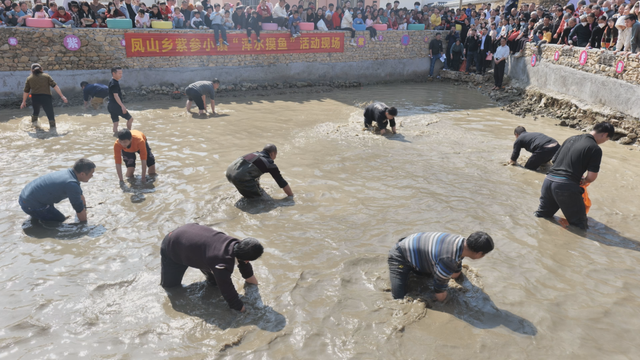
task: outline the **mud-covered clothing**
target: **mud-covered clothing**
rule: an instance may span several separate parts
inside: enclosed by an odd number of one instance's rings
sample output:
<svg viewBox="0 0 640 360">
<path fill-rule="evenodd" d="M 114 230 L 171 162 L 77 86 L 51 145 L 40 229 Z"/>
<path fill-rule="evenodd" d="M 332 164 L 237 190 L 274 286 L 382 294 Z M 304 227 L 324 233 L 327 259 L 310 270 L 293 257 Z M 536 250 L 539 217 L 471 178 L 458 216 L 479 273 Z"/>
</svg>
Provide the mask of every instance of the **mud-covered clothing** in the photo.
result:
<svg viewBox="0 0 640 360">
<path fill-rule="evenodd" d="M 253 198 L 260 197 L 262 194 L 258 179 L 265 173 L 269 172 L 280 188 L 284 188 L 288 185 L 287 181 L 283 178 L 277 166 L 266 151 L 260 151 L 245 155 L 232 163 L 228 168 L 226 174 L 228 181 L 235 185 L 239 192 L 244 196 L 248 198 Z"/>
<path fill-rule="evenodd" d="M 379 129 L 386 129 L 388 124 L 392 127 L 392 128 L 396 126 L 395 119 L 387 119 L 386 113 L 389 107 L 383 103 L 377 102 L 366 106 L 364 113 L 364 122 L 366 127 L 371 126 L 374 120 L 377 124 Z"/>
<path fill-rule="evenodd" d="M 166 236 L 163 241 L 161 247 L 162 268 L 161 273 L 161 286 L 166 287 L 179 286 L 185 271 L 189 267 L 197 268 L 207 275 L 208 280 L 218 286 L 223 297 L 232 309 L 241 310 L 244 305 L 235 288 L 231 277 L 237 260 L 234 255 L 234 246 L 240 241 L 212 228 L 194 223 L 181 226 Z M 237 266 L 243 278 L 247 279 L 253 276 L 253 270 L 251 264 L 243 261 L 237 261 Z M 212 280 L 208 274 L 212 274 Z"/>
<path fill-rule="evenodd" d="M 586 171 L 597 173 L 599 172 L 602 155 L 602 151 L 592 134 L 583 134 L 570 137 L 565 141 L 557 152 L 553 160 L 553 165 L 548 174 L 556 177 L 568 179 L 579 185 L 583 176 Z"/>
<path fill-rule="evenodd" d="M 83 193 L 76 175 L 72 168 L 58 171 L 39 177 L 27 184 L 21 192 L 19 197 L 20 205 L 24 208 L 36 210 L 51 206 L 63 200 L 68 198 L 72 206 L 77 213 L 82 212 L 85 208 L 82 198 Z"/>
<path fill-rule="evenodd" d="M 461 271 L 461 264 L 465 238 L 461 236 L 439 232 L 428 232 L 426 233 L 417 233 L 408 236 L 397 243 L 397 248 L 403 256 L 406 261 L 410 264 L 412 269 L 419 273 L 430 274 L 433 276 L 433 283 L 436 294 L 446 291 L 449 280 L 453 274 Z"/>
<path fill-rule="evenodd" d="M 513 151 L 510 159 L 515 162 L 520 155 L 520 152 L 522 148 L 532 153 L 532 155 L 525 166 L 527 169 L 536 170 L 541 165 L 551 160 L 559 148 L 558 142 L 554 139 L 541 133 L 531 132 L 524 132 L 515 140 L 513 147 Z"/>
<path fill-rule="evenodd" d="M 116 164 L 121 164 L 124 153 L 134 153 L 139 152 L 141 160 L 148 160 L 148 152 L 147 139 L 145 135 L 141 132 L 137 130 L 131 130 L 132 137 L 130 145 L 126 149 L 121 145 L 118 140 L 115 141 L 114 146 L 114 158 Z"/>
<path fill-rule="evenodd" d="M 51 89 L 57 85 L 53 79 L 46 73 L 36 75 L 32 74 L 27 79 L 23 91 L 24 93 L 39 94 L 51 95 Z"/>
</svg>

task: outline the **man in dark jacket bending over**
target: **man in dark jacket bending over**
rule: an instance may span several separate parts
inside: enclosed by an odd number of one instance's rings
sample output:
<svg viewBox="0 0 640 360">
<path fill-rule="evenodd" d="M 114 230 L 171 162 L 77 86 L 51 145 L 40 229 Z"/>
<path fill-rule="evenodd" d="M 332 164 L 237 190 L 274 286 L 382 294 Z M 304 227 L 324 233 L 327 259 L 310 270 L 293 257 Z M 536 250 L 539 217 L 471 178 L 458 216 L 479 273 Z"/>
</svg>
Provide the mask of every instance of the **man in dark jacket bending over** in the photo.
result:
<svg viewBox="0 0 640 360">
<path fill-rule="evenodd" d="M 293 196 L 293 192 L 288 184 L 281 175 L 279 170 L 274 161 L 277 155 L 277 150 L 276 146 L 272 144 L 267 144 L 262 151 L 251 153 L 240 157 L 229 166 L 226 172 L 226 176 L 229 182 L 233 184 L 244 197 L 249 198 L 257 198 L 261 197 L 264 190 L 260 187 L 259 180 L 262 174 L 269 172 L 272 176 L 280 188 L 289 196 Z"/>
<path fill-rule="evenodd" d="M 554 156 L 560 147 L 557 141 L 552 138 L 541 133 L 530 133 L 522 126 L 515 127 L 514 134 L 517 140 L 514 142 L 513 151 L 509 163 L 511 165 L 515 165 L 520 154 L 522 148 L 532 153 L 525 166 L 526 169 L 535 171 L 542 165 L 550 161 Z"/>
<path fill-rule="evenodd" d="M 381 135 L 385 134 L 388 123 L 391 127 L 392 133 L 396 134 L 396 129 L 395 116 L 397 116 L 397 109 L 394 107 L 388 107 L 383 103 L 377 102 L 366 106 L 364 114 L 364 122 L 365 128 L 369 128 L 372 126 L 372 122 L 376 121 L 377 125 L 380 130 Z"/>
<path fill-rule="evenodd" d="M 180 227 L 168 234 L 164 239 L 161 246 L 161 284 L 164 288 L 179 287 L 187 267 L 199 268 L 206 277 L 208 283 L 213 286 L 218 286 L 224 299 L 232 309 L 244 312 L 245 308 L 234 286 L 231 278 L 237 258 L 237 266 L 242 276 L 247 283 L 258 285 L 250 262 L 260 257 L 264 251 L 263 247 L 257 239 L 249 238 L 238 240 L 214 229 L 194 223 L 191 223 Z"/>
</svg>

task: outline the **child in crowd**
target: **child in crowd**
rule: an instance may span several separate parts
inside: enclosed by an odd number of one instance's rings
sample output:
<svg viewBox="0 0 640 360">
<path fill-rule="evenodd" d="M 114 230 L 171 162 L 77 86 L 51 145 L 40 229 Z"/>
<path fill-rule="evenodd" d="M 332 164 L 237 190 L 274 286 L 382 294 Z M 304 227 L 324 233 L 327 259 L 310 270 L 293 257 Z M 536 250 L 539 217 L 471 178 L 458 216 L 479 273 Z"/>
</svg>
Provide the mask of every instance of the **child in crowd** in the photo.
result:
<svg viewBox="0 0 640 360">
<path fill-rule="evenodd" d="M 36 4 L 34 8 L 33 18 L 40 19 L 42 19 L 49 18 L 48 14 L 44 11 L 44 9 L 43 5 L 39 4 Z"/>
<path fill-rule="evenodd" d="M 57 11 L 57 7 L 58 7 L 56 3 L 55 2 L 51 2 L 49 6 L 48 14 L 50 19 Z"/>
<path fill-rule="evenodd" d="M 225 11 L 224 20 L 224 25 L 227 30 L 233 30 L 234 28 L 234 23 L 231 18 L 231 14 L 230 11 Z"/>
<path fill-rule="evenodd" d="M 194 18 L 192 19 L 190 24 L 191 28 L 196 29 L 202 29 L 206 28 L 203 20 L 200 16 L 200 12 L 196 11 L 194 14 Z"/>
<path fill-rule="evenodd" d="M 204 27 L 211 29 L 212 27 L 212 18 L 213 10 L 214 10 L 212 5 L 207 5 L 205 8 L 206 13 L 203 19 L 204 23 Z"/>
<path fill-rule="evenodd" d="M 362 13 L 358 12 L 356 17 L 353 21 L 353 25 L 365 25 L 367 30 L 369 31 L 371 40 L 375 42 L 376 41 L 377 33 L 376 29 L 375 29 L 371 26 L 367 25 L 366 24 L 362 19 Z M 369 21 L 372 26 L 373 23 L 373 22 L 370 18 L 370 14 L 366 16 L 368 16 L 368 20 L 366 21 Z"/>
<path fill-rule="evenodd" d="M 179 29 L 183 28 L 184 24 L 184 15 L 180 12 L 180 7 L 176 6 L 174 9 L 173 22 L 173 28 L 175 29 Z"/>
<path fill-rule="evenodd" d="M 137 28 L 144 28 L 151 27 L 149 16 L 144 10 L 140 9 L 139 9 L 137 14 L 135 18 L 135 23 Z"/>
<path fill-rule="evenodd" d="M 289 26 L 291 35 L 293 38 L 301 36 L 300 32 L 300 28 L 299 23 L 300 25 L 301 19 L 298 13 L 294 12 L 289 20 Z"/>
<path fill-rule="evenodd" d="M 251 44 L 251 30 L 255 31 L 257 38 L 257 42 L 259 43 L 261 42 L 260 37 L 260 32 L 262 23 L 259 20 L 257 11 L 252 11 L 251 16 L 248 20 L 247 23 L 247 27 L 246 32 L 247 30 L 248 43 Z"/>
<path fill-rule="evenodd" d="M 159 2 L 158 4 L 160 9 L 159 9 L 161 14 L 162 14 L 164 22 L 165 21 L 171 21 L 171 19 L 169 19 L 169 16 L 172 15 L 172 10 L 166 4 L 166 2 Z"/>
<path fill-rule="evenodd" d="M 61 6 L 57 8 L 58 12 L 51 17 L 53 24 L 57 27 L 64 27 L 68 28 L 72 27 L 73 21 L 71 14 L 67 13 L 64 7 Z"/>
</svg>

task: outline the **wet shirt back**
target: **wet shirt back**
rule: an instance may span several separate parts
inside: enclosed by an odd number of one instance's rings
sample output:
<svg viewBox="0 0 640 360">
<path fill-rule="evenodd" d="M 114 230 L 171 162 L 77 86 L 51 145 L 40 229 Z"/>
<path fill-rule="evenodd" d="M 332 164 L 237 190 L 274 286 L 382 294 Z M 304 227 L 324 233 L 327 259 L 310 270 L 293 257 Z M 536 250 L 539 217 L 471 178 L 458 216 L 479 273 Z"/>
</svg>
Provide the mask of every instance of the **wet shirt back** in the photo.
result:
<svg viewBox="0 0 640 360">
<path fill-rule="evenodd" d="M 531 132 L 524 132 L 518 137 L 514 143 L 513 152 L 511 158 L 512 161 L 516 161 L 520 155 L 520 152 L 522 148 L 532 153 L 542 150 L 546 146 L 557 142 L 556 140 L 546 135 L 541 133 Z"/>
<path fill-rule="evenodd" d="M 32 74 L 27 78 L 23 92 L 25 93 L 38 94 L 42 94 L 51 95 L 51 89 L 57 85 L 55 82 L 48 74 L 43 73 L 36 75 Z"/>
<path fill-rule="evenodd" d="M 20 201 L 27 207 L 34 209 L 38 209 L 58 203 L 63 200 L 68 198 L 72 206 L 77 213 L 82 212 L 85 208 L 81 197 L 83 193 L 80 186 L 80 183 L 73 169 L 67 169 L 58 171 L 39 177 L 27 184 L 20 194 Z"/>
<path fill-rule="evenodd" d="M 109 90 L 108 86 L 101 84 L 89 84 L 84 87 L 83 92 L 83 97 L 84 101 L 89 101 L 91 97 L 104 98 L 109 96 Z"/>
<path fill-rule="evenodd" d="M 119 83 L 119 81 L 112 78 L 109 83 L 108 85 L 108 89 L 109 105 L 113 104 L 118 105 L 118 104 L 115 99 L 114 94 L 118 94 L 118 96 L 122 102 L 122 94 L 121 89 Z"/>
<path fill-rule="evenodd" d="M 269 172 L 273 178 L 281 189 L 288 185 L 287 181 L 283 178 L 277 166 L 269 154 L 264 151 L 257 152 L 251 153 L 241 157 L 246 161 L 252 163 L 256 168 L 262 172 L 262 174 Z"/>
<path fill-rule="evenodd" d="M 215 98 L 215 90 L 212 82 L 210 81 L 199 81 L 194 83 L 193 83 L 186 88 L 189 88 L 194 89 L 200 93 L 201 95 L 205 95 L 209 96 L 210 100 Z"/>
<path fill-rule="evenodd" d="M 232 309 L 241 310 L 243 305 L 235 288 L 231 278 L 236 261 L 233 251 L 234 246 L 239 240 L 212 228 L 195 223 L 191 223 L 180 227 L 171 233 L 166 247 L 165 252 L 172 260 L 178 263 L 213 273 L 214 277 L 222 295 Z M 243 278 L 247 279 L 253 276 L 253 270 L 251 264 L 243 261 L 238 261 L 237 266 Z"/>
<path fill-rule="evenodd" d="M 132 137 L 130 145 L 126 149 L 121 145 L 118 140 L 115 141 L 114 146 L 114 158 L 116 164 L 122 164 L 122 151 L 133 153 L 138 152 L 140 153 L 140 160 L 147 160 L 148 156 L 146 145 L 147 140 L 145 135 L 141 132 L 137 130 L 131 130 Z"/>
<path fill-rule="evenodd" d="M 461 236 L 440 232 L 429 232 L 425 233 L 418 233 L 410 235 L 399 242 L 400 250 L 408 262 L 419 272 L 433 275 L 435 292 L 440 293 L 446 291 L 449 280 L 453 274 L 461 271 L 463 247 L 465 238 Z"/>
<path fill-rule="evenodd" d="M 583 175 L 587 171 L 598 174 L 602 156 L 602 151 L 592 134 L 583 134 L 570 137 L 564 142 L 552 160 L 553 165 L 548 174 L 547 178 L 554 181 L 554 178 L 566 178 L 579 185 Z"/>
</svg>

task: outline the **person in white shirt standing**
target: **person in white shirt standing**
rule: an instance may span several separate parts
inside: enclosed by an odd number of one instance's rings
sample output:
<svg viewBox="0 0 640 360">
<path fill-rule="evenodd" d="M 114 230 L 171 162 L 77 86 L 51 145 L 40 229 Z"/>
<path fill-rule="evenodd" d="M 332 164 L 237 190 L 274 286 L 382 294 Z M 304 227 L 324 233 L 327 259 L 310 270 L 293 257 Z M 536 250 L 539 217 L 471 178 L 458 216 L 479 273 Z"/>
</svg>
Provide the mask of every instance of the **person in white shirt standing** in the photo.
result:
<svg viewBox="0 0 640 360">
<path fill-rule="evenodd" d="M 274 22 L 278 24 L 278 30 L 283 30 L 288 22 L 287 10 L 285 8 L 285 4 L 286 4 L 285 0 L 280 0 L 273 9 L 272 14 Z"/>
<path fill-rule="evenodd" d="M 509 56 L 510 50 L 507 44 L 507 39 L 504 37 L 500 37 L 500 46 L 498 47 L 494 56 L 495 67 L 494 68 L 494 73 L 495 87 L 491 90 L 498 90 L 502 88 L 502 83 L 503 81 L 507 57 Z"/>
</svg>

